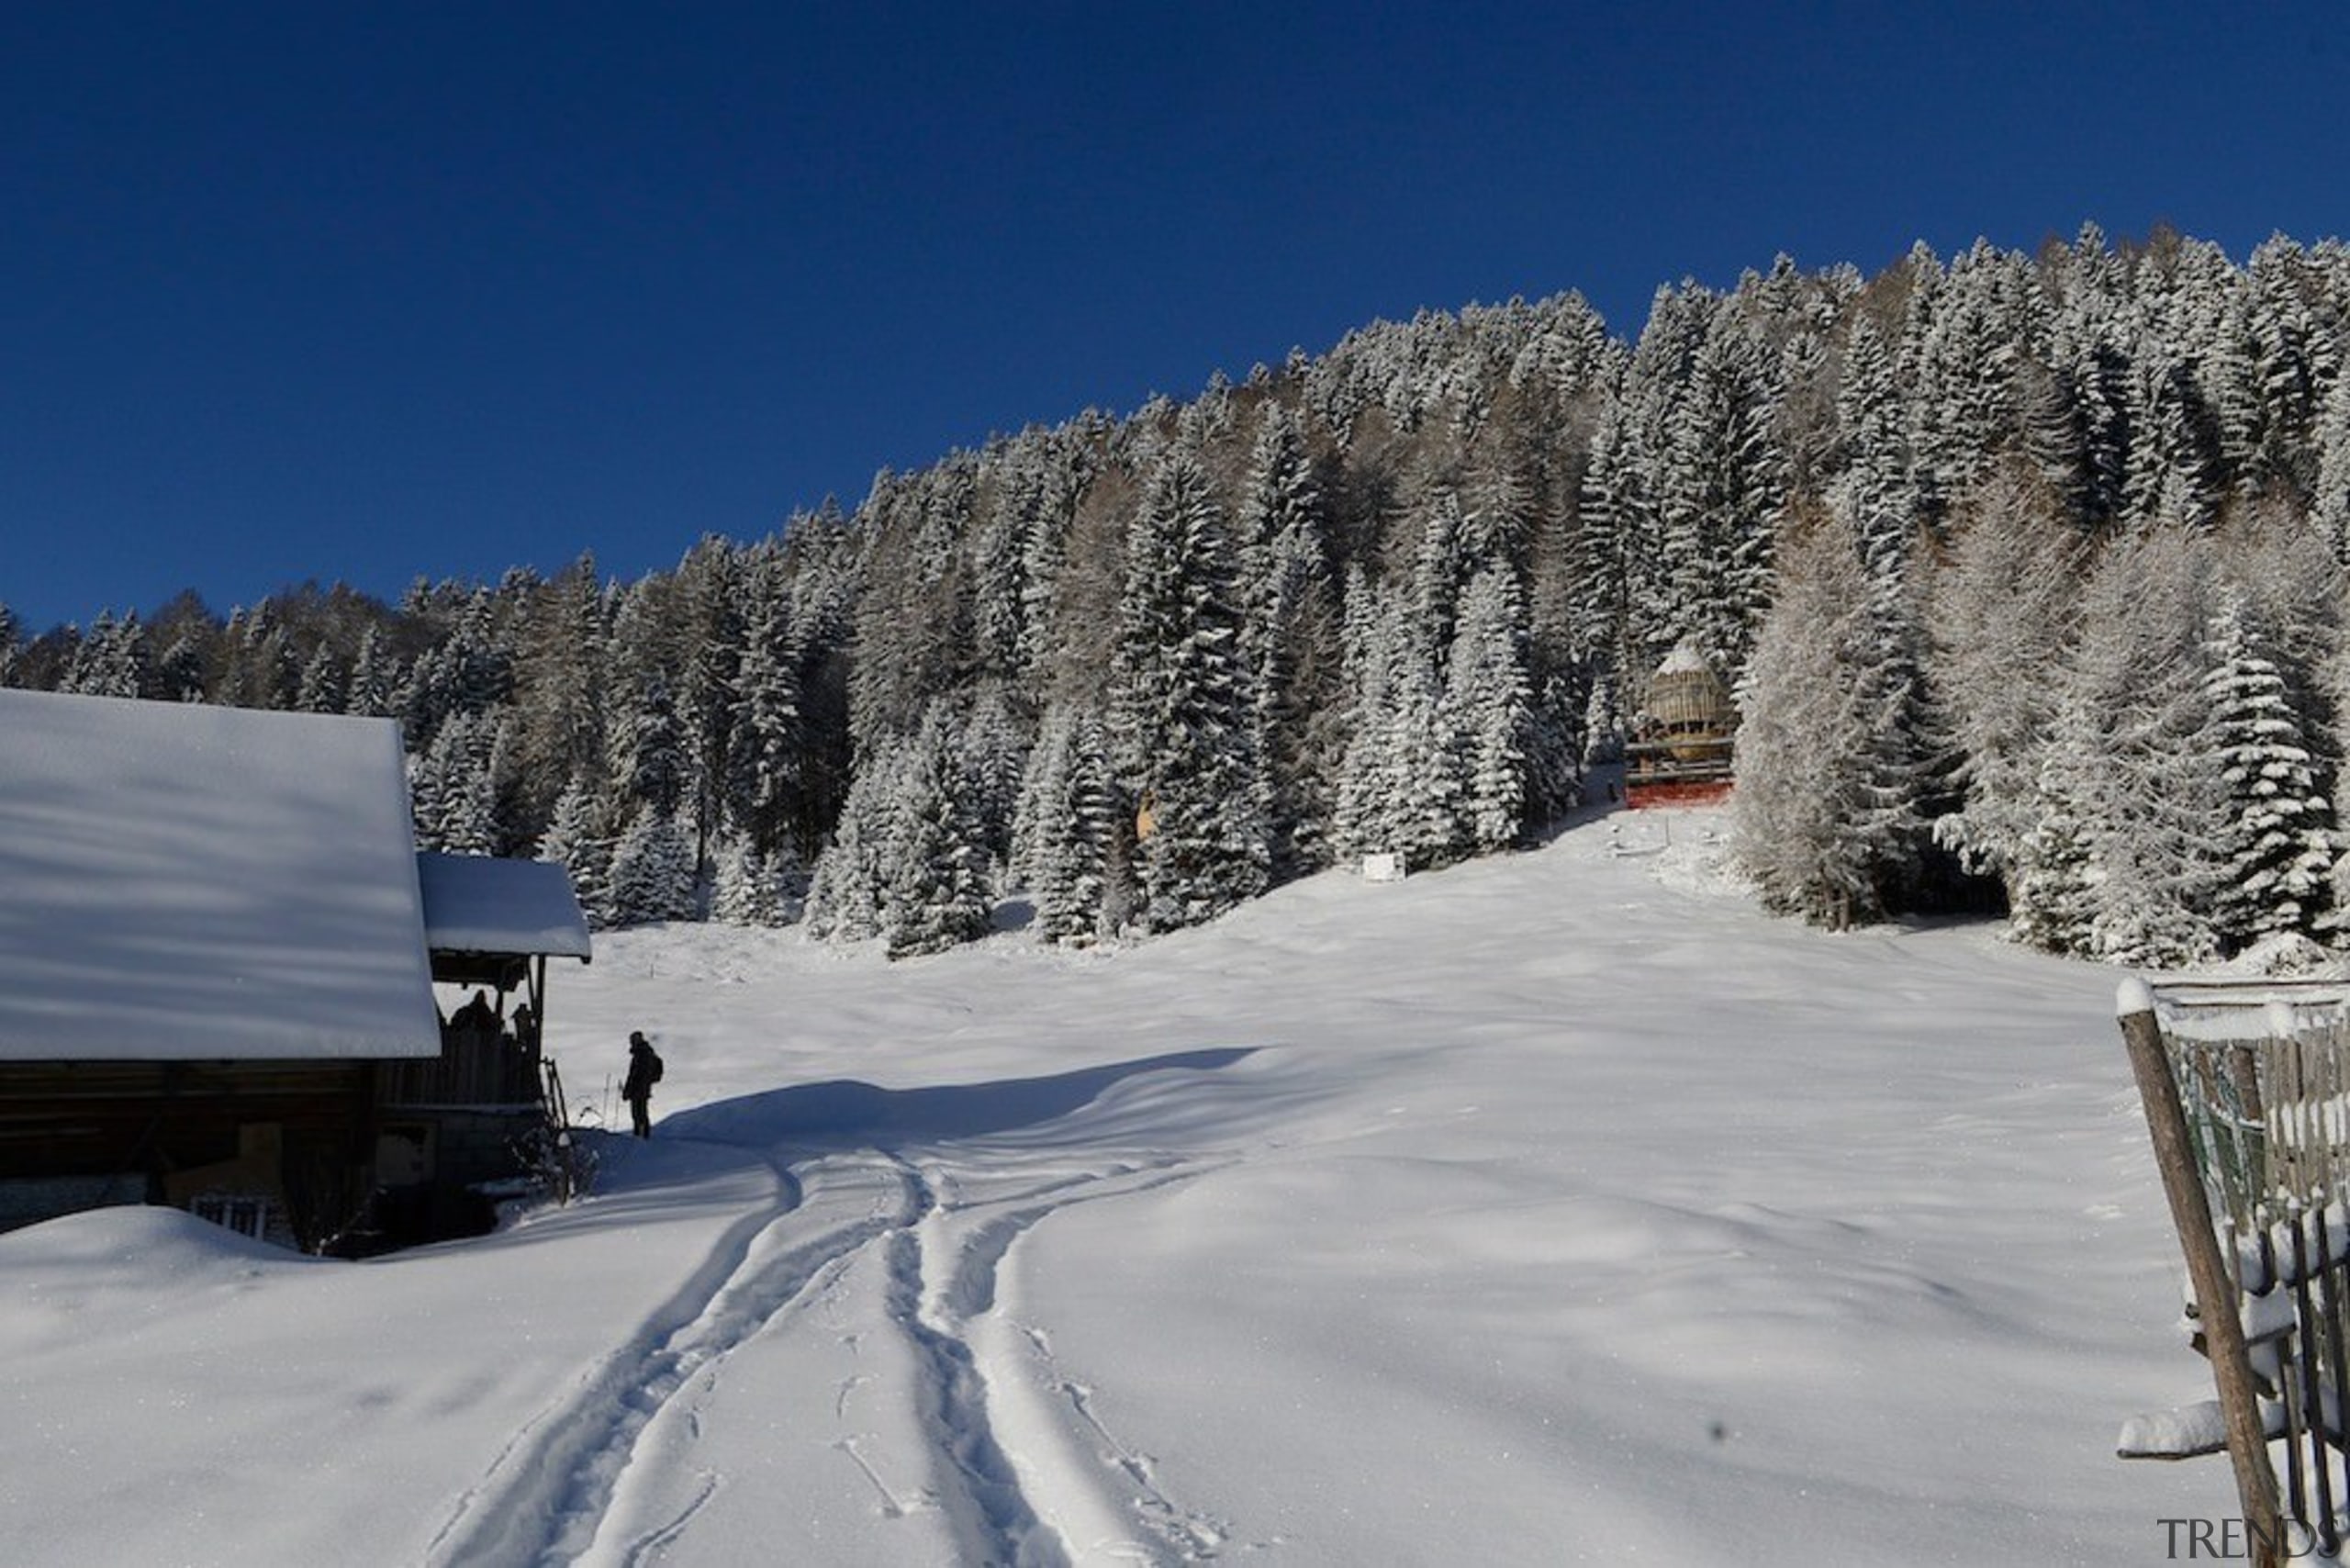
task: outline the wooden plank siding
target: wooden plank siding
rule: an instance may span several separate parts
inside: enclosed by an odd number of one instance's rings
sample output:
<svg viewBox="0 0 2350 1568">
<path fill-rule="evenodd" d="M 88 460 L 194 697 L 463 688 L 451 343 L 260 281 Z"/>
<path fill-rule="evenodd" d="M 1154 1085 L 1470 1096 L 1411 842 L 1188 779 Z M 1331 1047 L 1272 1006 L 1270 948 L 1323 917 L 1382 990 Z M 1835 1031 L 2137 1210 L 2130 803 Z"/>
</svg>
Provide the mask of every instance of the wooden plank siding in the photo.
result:
<svg viewBox="0 0 2350 1568">
<path fill-rule="evenodd" d="M 378 1067 L 378 1102 L 386 1108 L 455 1107 L 538 1108 L 544 1093 L 537 1035 L 520 1042 L 506 1034 L 445 1028 L 442 1054 L 434 1058 L 383 1062 Z"/>
<path fill-rule="evenodd" d="M 320 1245 L 354 1218 L 371 1188 L 375 1114 L 375 1063 L 366 1061 L 65 1061 L 0 1063 L 0 1182 L 84 1176 L 126 1176 L 144 1181 L 148 1202 L 164 1201 L 175 1176 L 237 1162 L 252 1149 L 251 1131 L 264 1128 L 279 1151 L 271 1174 L 297 1237 L 307 1246 Z"/>
</svg>

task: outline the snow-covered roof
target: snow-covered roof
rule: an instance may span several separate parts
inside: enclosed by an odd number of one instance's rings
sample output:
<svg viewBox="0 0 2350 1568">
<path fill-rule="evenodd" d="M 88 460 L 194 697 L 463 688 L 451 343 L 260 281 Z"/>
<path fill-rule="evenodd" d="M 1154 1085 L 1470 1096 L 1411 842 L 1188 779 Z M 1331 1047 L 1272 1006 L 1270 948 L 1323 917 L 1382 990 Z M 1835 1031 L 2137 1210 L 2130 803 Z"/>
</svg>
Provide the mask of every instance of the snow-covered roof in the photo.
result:
<svg viewBox="0 0 2350 1568">
<path fill-rule="evenodd" d="M 1712 673 L 1711 667 L 1691 641 L 1684 639 L 1676 644 L 1658 667 L 1657 674 L 1662 675 Z"/>
<path fill-rule="evenodd" d="M 441 1044 L 428 965 L 399 731 L 392 722 L 9 690 L 0 690 L 0 1060 L 409 1058 L 438 1055 Z"/>
<path fill-rule="evenodd" d="M 428 945 L 432 951 L 514 956 L 551 955 L 588 959 L 591 957 L 588 926 L 565 868 L 550 862 L 422 852 L 416 857 Z"/>
</svg>

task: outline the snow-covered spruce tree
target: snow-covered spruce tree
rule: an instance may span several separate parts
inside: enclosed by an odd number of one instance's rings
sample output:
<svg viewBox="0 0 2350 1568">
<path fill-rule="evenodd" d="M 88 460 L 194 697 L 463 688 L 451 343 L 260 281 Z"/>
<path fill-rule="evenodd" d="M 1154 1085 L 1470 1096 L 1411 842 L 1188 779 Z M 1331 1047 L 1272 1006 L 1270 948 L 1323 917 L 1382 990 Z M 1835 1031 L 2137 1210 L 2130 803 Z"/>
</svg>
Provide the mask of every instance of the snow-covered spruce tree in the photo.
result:
<svg viewBox="0 0 2350 1568">
<path fill-rule="evenodd" d="M 677 814 L 645 802 L 613 852 L 610 872 L 610 905 L 614 924 L 625 925 L 690 920 L 699 914 L 694 846 L 690 830 Z"/>
<path fill-rule="evenodd" d="M 991 904 L 987 881 L 987 856 L 970 804 L 968 786 L 961 766 L 960 734 L 943 703 L 934 703 L 908 749 L 894 817 L 897 831 L 887 849 L 888 874 L 883 894 L 882 925 L 889 957 L 896 958 L 938 952 L 988 935 Z"/>
<path fill-rule="evenodd" d="M 2337 376 L 2324 402 L 2317 431 L 2314 463 L 2315 486 L 2311 520 L 2339 562 L 2350 566 L 2350 373 Z"/>
<path fill-rule="evenodd" d="M 525 813 L 535 823 L 551 814 L 557 793 L 573 778 L 605 769 L 608 691 L 606 683 L 611 604 L 593 555 L 585 553 L 539 590 L 527 615 L 525 640 L 518 657 L 520 732 L 517 737 L 519 767 L 524 779 Z"/>
<path fill-rule="evenodd" d="M 363 629 L 346 684 L 344 711 L 358 716 L 386 716 L 393 712 L 393 695 L 399 682 L 397 662 L 386 644 L 381 629 L 372 622 Z"/>
<path fill-rule="evenodd" d="M 1095 715 L 1065 704 L 1047 711 L 1025 774 L 1015 840 L 1015 875 L 1035 902 L 1035 935 L 1040 941 L 1082 946 L 1104 934 L 1107 899 L 1120 823 L 1105 727 Z"/>
<path fill-rule="evenodd" d="M 1770 591 L 1772 547 L 1785 511 L 1784 461 L 1770 434 L 1776 391 L 1753 344 L 1727 311 L 1717 310 L 1715 325 L 1692 361 L 1685 394 L 1668 421 L 1669 445 L 1658 479 L 1664 566 L 1677 617 L 1703 655 L 1734 685 Z"/>
<path fill-rule="evenodd" d="M 563 865 L 570 875 L 576 896 L 591 925 L 600 929 L 615 923 L 610 877 L 616 839 L 604 820 L 605 788 L 592 778 L 574 778 L 557 798 L 550 822 L 538 847 L 537 858 Z"/>
<path fill-rule="evenodd" d="M 1524 598 L 1514 570 L 1505 563 L 1486 566 L 1474 577 L 1463 596 L 1448 672 L 1447 705 L 1460 746 L 1465 825 L 1473 852 L 1489 853 L 1513 846 L 1524 829 L 1533 729 L 1532 690 L 1528 670 Z"/>
<path fill-rule="evenodd" d="M 463 855 L 493 855 L 500 849 L 504 834 L 494 756 L 501 721 L 497 713 L 460 711 L 442 724 L 423 755 L 411 760 L 411 790 L 417 842 L 421 847 Z"/>
<path fill-rule="evenodd" d="M 1247 612 L 1241 634 L 1254 680 L 1256 722 L 1268 779 L 1267 824 L 1270 855 L 1276 872 L 1296 872 L 1326 863 L 1335 749 L 1333 701 L 1341 672 L 1338 614 L 1323 488 L 1294 415 L 1281 402 L 1270 401 L 1254 447 L 1238 517 Z"/>
<path fill-rule="evenodd" d="M 675 689 L 677 722 L 683 747 L 684 766 L 682 816 L 690 837 L 698 879 L 705 872 L 711 845 L 722 828 L 733 748 L 731 731 L 736 710 L 738 672 L 744 647 L 746 623 L 741 582 L 744 557 L 742 548 L 717 535 L 705 535 L 679 564 L 672 612 L 682 633 L 685 652 Z"/>
<path fill-rule="evenodd" d="M 1138 844 L 1135 857 L 1138 923 L 1147 932 L 1169 930 L 1207 921 L 1263 890 L 1270 881 L 1261 758 L 1257 747 L 1251 674 L 1239 644 L 1234 558 L 1203 469 L 1190 452 L 1172 446 L 1155 466 L 1129 531 L 1112 683 L 1113 734 L 1120 772 L 1148 809 L 1153 829 Z"/>
<path fill-rule="evenodd" d="M 321 642 L 314 651 L 305 666 L 295 699 L 296 709 L 304 712 L 339 714 L 346 711 L 348 673 L 330 644 Z"/>
<path fill-rule="evenodd" d="M 608 727 L 610 775 L 622 812 L 632 821 L 638 806 L 651 806 L 657 815 L 673 815 L 687 807 L 692 775 L 691 763 L 667 681 L 656 673 L 647 677 Z"/>
<path fill-rule="evenodd" d="M 1778 599 L 1761 627 L 1740 695 L 1741 716 L 1736 752 L 1738 788 L 1732 798 L 1733 848 L 1767 907 L 1837 929 L 1877 919 L 1912 874 L 1921 828 L 1909 764 L 1914 740 L 1900 734 L 1914 694 L 1886 664 L 1858 542 L 1849 521 L 1832 513 L 1810 518 L 1784 550 Z"/>
<path fill-rule="evenodd" d="M 1350 858 L 1379 853 L 1399 855 L 1415 869 L 1444 865 L 1459 858 L 1468 839 L 1460 805 L 1462 756 L 1432 663 L 1414 630 L 1413 595 L 1372 586 L 1358 574 L 1348 595 L 1348 655 L 1351 700 L 1348 709 L 1350 737 L 1339 767 L 1334 834 L 1341 853 Z"/>
<path fill-rule="evenodd" d="M 983 864 L 991 879 L 1002 872 L 1009 857 L 1023 776 L 1031 743 L 1016 696 L 1000 683 L 990 680 L 972 694 L 961 722 L 954 727 L 962 787 L 962 805 Z"/>
<path fill-rule="evenodd" d="M 804 920 L 810 934 L 821 940 L 847 942 L 867 940 L 883 934 L 890 852 L 899 836 L 897 819 L 911 751 L 904 738 L 883 739 L 855 773 L 832 839 L 820 855 L 812 870 Z"/>
<path fill-rule="evenodd" d="M 2329 874 L 2339 849 L 2329 822 L 2332 808 L 2318 788 L 2314 757 L 2277 665 L 2268 656 L 2240 591 L 2222 591 L 2209 642 L 2210 672 L 2204 681 L 2230 814 L 2215 836 L 2225 868 L 2212 917 L 2222 950 L 2236 951 L 2269 935 L 2314 934 L 2329 897 Z"/>
<path fill-rule="evenodd" d="M 101 611 L 76 650 L 63 689 L 84 695 L 135 698 L 142 696 L 149 682 L 149 660 L 144 632 L 138 615 L 130 611 L 118 618 L 109 611 Z"/>
<path fill-rule="evenodd" d="M 724 771 L 725 814 L 733 837 L 747 845 L 760 863 L 784 850 L 803 796 L 803 734 L 800 695 L 800 650 L 791 624 L 789 596 L 779 559 L 771 553 L 755 558 L 744 579 L 748 606 L 744 621 L 743 644 L 734 671 L 733 711 L 726 729 L 729 750 Z"/>
<path fill-rule="evenodd" d="M 794 909 L 793 890 L 797 880 L 797 861 L 787 845 L 769 855 L 737 835 L 723 840 L 715 857 L 712 914 L 713 919 L 734 925 L 776 927 L 790 924 Z"/>
</svg>

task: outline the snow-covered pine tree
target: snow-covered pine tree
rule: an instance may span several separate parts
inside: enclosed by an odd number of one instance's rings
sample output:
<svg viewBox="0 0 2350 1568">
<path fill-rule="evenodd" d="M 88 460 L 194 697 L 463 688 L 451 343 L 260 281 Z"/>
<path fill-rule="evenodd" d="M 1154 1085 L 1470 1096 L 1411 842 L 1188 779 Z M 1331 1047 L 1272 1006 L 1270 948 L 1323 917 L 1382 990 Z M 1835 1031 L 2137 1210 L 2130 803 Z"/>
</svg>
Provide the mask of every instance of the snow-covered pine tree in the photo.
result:
<svg viewBox="0 0 2350 1568">
<path fill-rule="evenodd" d="M 549 824 L 538 846 L 537 858 L 565 866 L 581 906 L 591 925 L 600 929 L 615 924 L 610 873 L 616 841 L 603 816 L 607 791 L 599 780 L 585 777 L 573 779 L 557 798 Z"/>
<path fill-rule="evenodd" d="M 972 693 L 961 722 L 954 726 L 963 809 L 984 869 L 993 878 L 1008 863 L 1024 772 L 1032 743 L 1017 696 L 1000 682 L 990 681 Z"/>
<path fill-rule="evenodd" d="M 659 816 L 674 815 L 687 805 L 692 770 L 669 686 L 657 673 L 650 676 L 609 727 L 611 777 L 629 819 L 633 821 L 637 805 L 649 806 Z"/>
<path fill-rule="evenodd" d="M 960 735 L 944 703 L 934 703 L 908 748 L 894 817 L 897 831 L 887 851 L 888 871 L 883 895 L 882 923 L 888 955 L 892 959 L 939 952 L 988 935 L 990 916 L 986 853 L 961 763 Z"/>
<path fill-rule="evenodd" d="M 2350 566 L 2350 375 L 2338 375 L 2325 398 L 2317 429 L 2314 462 L 2315 488 L 2311 510 L 2311 523 L 2327 543 L 2337 561 Z"/>
<path fill-rule="evenodd" d="M 1103 935 L 1120 823 L 1106 730 L 1100 718 L 1069 704 L 1048 710 L 1024 776 L 1016 839 L 1015 874 L 1034 900 L 1038 940 L 1082 946 Z"/>
<path fill-rule="evenodd" d="M 1671 443 L 1659 482 L 1664 566 L 1677 620 L 1708 662 L 1735 686 L 1757 622 L 1769 602 L 1773 545 L 1785 510 L 1784 462 L 1770 436 L 1775 393 L 1753 344 L 1727 311 L 1718 311 L 1716 325 L 1695 355 L 1685 396 L 1669 423 Z"/>
<path fill-rule="evenodd" d="M 746 610 L 742 650 L 735 669 L 734 711 L 727 731 L 731 751 L 726 762 L 726 812 L 734 837 L 748 844 L 761 862 L 785 848 L 803 799 L 804 739 L 800 698 L 800 648 L 791 622 L 789 595 L 779 559 L 771 554 L 758 557 L 745 574 Z"/>
<path fill-rule="evenodd" d="M 344 711 L 358 716 L 388 716 L 392 711 L 393 695 L 399 683 L 398 672 L 380 626 L 372 622 L 363 629 L 346 684 Z"/>
<path fill-rule="evenodd" d="M 501 721 L 497 713 L 458 711 L 441 726 L 427 750 L 411 763 L 411 794 L 417 840 L 420 847 L 464 855 L 491 855 L 499 850 L 503 835 L 494 756 Z"/>
<path fill-rule="evenodd" d="M 296 709 L 304 712 L 339 714 L 345 711 L 348 700 L 346 670 L 331 645 L 322 641 L 313 651 L 303 671 L 295 699 Z"/>
<path fill-rule="evenodd" d="M 1463 816 L 1472 853 L 1490 853 L 1514 845 L 1526 826 L 1533 735 L 1532 689 L 1528 673 L 1524 598 L 1514 569 L 1504 561 L 1483 566 L 1461 597 L 1457 631 L 1449 663 L 1446 705 L 1460 744 Z"/>
<path fill-rule="evenodd" d="M 2215 835 L 2224 868 L 2211 917 L 2221 950 L 2233 952 L 2270 935 L 2315 933 L 2329 900 L 2329 873 L 2340 848 L 2330 825 L 2331 805 L 2319 790 L 2315 761 L 2299 712 L 2240 591 L 2223 591 L 2211 621 L 2205 686 L 2229 814 Z"/>
<path fill-rule="evenodd" d="M 1340 669 L 1339 624 L 1324 493 L 1296 419 L 1283 404 L 1269 401 L 1253 451 L 1237 521 L 1242 545 L 1243 647 L 1254 678 L 1256 723 L 1268 781 L 1267 826 L 1270 859 L 1276 872 L 1294 872 L 1323 862 L 1331 806 L 1329 776 L 1336 761 L 1330 709 Z"/>
<path fill-rule="evenodd" d="M 1837 395 L 1838 423 L 1842 435 L 1839 503 L 1853 517 L 1915 519 L 1920 510 L 1909 471 L 1908 420 L 1890 353 L 1868 313 L 1858 313 L 1845 346 L 1842 374 Z"/>
<path fill-rule="evenodd" d="M 137 612 L 127 612 L 118 618 L 110 611 L 101 611 L 76 650 L 63 689 L 83 695 L 135 698 L 144 695 L 150 681 L 150 663 L 143 629 Z"/>
<path fill-rule="evenodd" d="M 1239 645 L 1233 553 L 1204 471 L 1195 456 L 1175 445 L 1158 461 L 1130 527 L 1113 679 L 1113 731 L 1121 772 L 1148 808 L 1154 829 L 1138 844 L 1135 859 L 1139 919 L 1146 930 L 1161 931 L 1203 923 L 1264 890 L 1270 879 L 1261 758 L 1257 747 L 1251 674 Z"/>
<path fill-rule="evenodd" d="M 541 588 L 529 612 L 527 639 L 517 661 L 520 680 L 519 750 L 528 814 L 534 822 L 552 812 L 554 797 L 567 780 L 606 769 L 607 671 L 611 605 L 593 554 L 585 553 Z"/>
<path fill-rule="evenodd" d="M 734 925 L 776 927 L 789 924 L 792 917 L 796 863 L 788 846 L 780 848 L 771 857 L 740 835 L 730 835 L 722 841 L 715 856 L 712 919 Z"/>
<path fill-rule="evenodd" d="M 889 857 L 899 836 L 897 819 L 911 753 L 907 742 L 901 738 L 883 740 L 855 772 L 832 839 L 820 855 L 812 870 L 804 921 L 810 934 L 821 940 L 849 942 L 865 940 L 883 935 L 887 883 L 892 864 Z"/>
<path fill-rule="evenodd" d="M 613 852 L 610 869 L 610 908 L 613 924 L 626 925 L 691 920 L 699 914 L 695 854 L 691 830 L 677 813 L 663 811 L 649 801 L 640 804 L 636 816 Z"/>
</svg>

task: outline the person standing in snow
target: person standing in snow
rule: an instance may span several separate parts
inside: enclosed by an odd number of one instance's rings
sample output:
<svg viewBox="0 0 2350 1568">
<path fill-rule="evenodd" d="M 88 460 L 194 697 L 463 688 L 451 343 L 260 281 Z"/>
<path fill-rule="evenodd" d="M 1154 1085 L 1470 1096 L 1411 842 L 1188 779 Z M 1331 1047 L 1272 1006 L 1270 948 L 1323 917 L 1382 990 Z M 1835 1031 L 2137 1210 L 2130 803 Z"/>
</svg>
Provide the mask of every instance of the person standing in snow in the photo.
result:
<svg viewBox="0 0 2350 1568">
<path fill-rule="evenodd" d="M 631 1108 L 634 1137 L 650 1138 L 649 1103 L 653 1087 L 663 1076 L 663 1062 L 642 1031 L 632 1031 L 630 1037 L 630 1063 L 621 1093 Z"/>
</svg>

